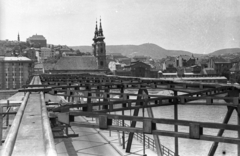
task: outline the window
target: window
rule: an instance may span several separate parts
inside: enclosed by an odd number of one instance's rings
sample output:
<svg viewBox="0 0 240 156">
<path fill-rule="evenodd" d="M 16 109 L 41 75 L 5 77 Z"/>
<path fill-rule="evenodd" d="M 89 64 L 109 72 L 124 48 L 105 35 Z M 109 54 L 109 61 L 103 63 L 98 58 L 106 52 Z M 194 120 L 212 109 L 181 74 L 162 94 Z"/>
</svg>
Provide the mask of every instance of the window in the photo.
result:
<svg viewBox="0 0 240 156">
<path fill-rule="evenodd" d="M 102 54 L 103 52 L 103 48 L 102 47 L 100 51 L 101 51 Z"/>
<path fill-rule="evenodd" d="M 101 61 L 100 64 L 102 67 L 104 65 L 103 61 Z"/>
</svg>

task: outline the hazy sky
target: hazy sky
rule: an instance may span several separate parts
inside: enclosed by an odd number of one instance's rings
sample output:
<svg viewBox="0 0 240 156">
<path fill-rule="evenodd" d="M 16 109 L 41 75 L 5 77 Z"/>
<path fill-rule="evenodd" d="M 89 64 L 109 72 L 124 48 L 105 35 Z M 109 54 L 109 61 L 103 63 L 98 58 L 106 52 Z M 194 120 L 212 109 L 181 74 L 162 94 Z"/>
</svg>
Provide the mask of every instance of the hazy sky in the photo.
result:
<svg viewBox="0 0 240 156">
<path fill-rule="evenodd" d="M 154 43 L 166 49 L 181 50 L 185 50 L 197 53 L 207 53 L 224 48 L 240 47 L 240 0 L 0 0 L 0 39 L 16 40 L 18 31 L 20 34 L 21 40 L 24 41 L 29 37 L 37 33 L 45 36 L 49 44 L 65 44 L 70 46 L 83 45 L 91 45 L 94 34 L 96 18 L 99 20 L 100 16 L 102 17 L 103 32 L 106 38 L 105 40 L 107 45 L 135 44 L 138 45 L 144 43 Z"/>
</svg>

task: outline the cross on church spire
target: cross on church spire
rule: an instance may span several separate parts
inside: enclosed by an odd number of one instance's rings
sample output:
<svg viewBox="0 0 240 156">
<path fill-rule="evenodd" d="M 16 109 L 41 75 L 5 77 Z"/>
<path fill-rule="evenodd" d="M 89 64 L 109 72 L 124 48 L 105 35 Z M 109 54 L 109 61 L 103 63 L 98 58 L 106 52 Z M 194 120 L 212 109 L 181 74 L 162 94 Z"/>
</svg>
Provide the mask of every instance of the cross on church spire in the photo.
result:
<svg viewBox="0 0 240 156">
<path fill-rule="evenodd" d="M 100 25 L 99 32 L 99 36 L 103 36 L 103 33 L 101 21 L 101 16 L 100 18 Z"/>
</svg>

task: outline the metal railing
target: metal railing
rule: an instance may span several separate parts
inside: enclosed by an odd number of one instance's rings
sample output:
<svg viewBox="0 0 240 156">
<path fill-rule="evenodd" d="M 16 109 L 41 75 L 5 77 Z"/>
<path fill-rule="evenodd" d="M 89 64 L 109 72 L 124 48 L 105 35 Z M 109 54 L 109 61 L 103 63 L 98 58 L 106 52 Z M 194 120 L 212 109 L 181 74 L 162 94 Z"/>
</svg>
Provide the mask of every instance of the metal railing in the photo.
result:
<svg viewBox="0 0 240 156">
<path fill-rule="evenodd" d="M 142 133 L 134 133 L 134 138 L 135 138 L 141 143 L 142 143 L 144 139 L 143 138 L 145 137 L 145 147 L 146 147 L 154 151 L 158 150 L 156 149 L 156 145 L 154 139 L 151 138 L 146 135 L 144 136 Z M 161 144 L 161 148 L 162 150 L 163 156 L 175 156 L 175 153 L 171 150 Z M 124 126 L 122 120 L 115 120 L 117 119 L 113 120 L 114 123 L 119 126 L 129 127 L 129 125 L 125 123 L 124 122 Z"/>
</svg>

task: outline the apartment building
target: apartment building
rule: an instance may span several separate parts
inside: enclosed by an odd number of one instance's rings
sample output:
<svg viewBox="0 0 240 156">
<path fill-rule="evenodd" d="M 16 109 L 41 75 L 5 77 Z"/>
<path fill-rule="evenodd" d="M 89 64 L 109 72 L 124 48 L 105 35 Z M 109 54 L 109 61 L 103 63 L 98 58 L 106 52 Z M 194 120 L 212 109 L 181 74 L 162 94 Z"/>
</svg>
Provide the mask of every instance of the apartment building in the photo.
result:
<svg viewBox="0 0 240 156">
<path fill-rule="evenodd" d="M 2 57 L 4 56 L 0 57 L 0 83 L 1 81 L 0 88 L 1 90 L 10 89 L 17 89 L 21 87 L 22 85 L 26 84 L 27 79 L 28 81 L 29 76 L 31 76 L 33 72 L 33 65 L 34 65 L 33 61 L 28 58 L 24 57 Z"/>
</svg>

